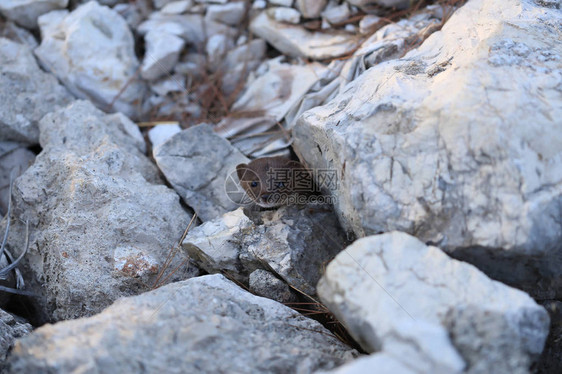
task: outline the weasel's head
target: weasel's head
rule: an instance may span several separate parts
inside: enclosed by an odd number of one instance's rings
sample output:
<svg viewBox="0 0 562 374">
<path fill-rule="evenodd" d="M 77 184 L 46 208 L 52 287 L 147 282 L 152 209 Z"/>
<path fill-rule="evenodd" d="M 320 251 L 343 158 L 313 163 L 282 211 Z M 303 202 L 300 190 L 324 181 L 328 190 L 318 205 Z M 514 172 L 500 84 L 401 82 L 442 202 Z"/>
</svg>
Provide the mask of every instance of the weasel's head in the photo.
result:
<svg viewBox="0 0 562 374">
<path fill-rule="evenodd" d="M 242 187 L 250 198 L 258 205 L 265 208 L 272 208 L 288 204 L 288 197 L 295 193 L 294 185 L 295 179 L 295 170 L 304 171 L 306 170 L 302 164 L 296 161 L 290 160 L 284 157 L 265 157 L 251 161 L 249 164 L 240 164 L 236 167 L 239 180 Z"/>
</svg>

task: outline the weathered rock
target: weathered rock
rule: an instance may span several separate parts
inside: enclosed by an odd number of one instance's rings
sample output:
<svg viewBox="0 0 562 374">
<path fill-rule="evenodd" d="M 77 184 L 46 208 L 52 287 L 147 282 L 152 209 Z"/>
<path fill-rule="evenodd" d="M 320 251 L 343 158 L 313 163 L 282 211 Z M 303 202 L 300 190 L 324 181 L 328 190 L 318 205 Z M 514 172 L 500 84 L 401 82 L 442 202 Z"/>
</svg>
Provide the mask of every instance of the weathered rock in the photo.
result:
<svg viewBox="0 0 562 374">
<path fill-rule="evenodd" d="M 5 20 L 0 17 L 0 38 L 5 38 L 18 43 L 26 45 L 33 49 L 38 46 L 37 40 L 35 38 L 29 31 L 16 25 L 14 22 Z"/>
<path fill-rule="evenodd" d="M 292 293 L 288 285 L 270 272 L 262 269 L 258 269 L 249 274 L 249 290 L 256 295 L 269 298 L 281 303 L 285 303 L 296 302 L 297 300 L 296 296 Z"/>
<path fill-rule="evenodd" d="M 177 1 L 171 2 L 165 5 L 161 10 L 163 14 L 180 14 L 184 13 L 190 9 L 193 5 L 193 1 L 189 0 L 180 0 L 182 1 Z"/>
<path fill-rule="evenodd" d="M 236 372 L 277 372 L 310 373 L 318 369 L 330 369 L 343 363 L 353 355 L 353 350 L 343 344 L 318 323 L 274 301 L 252 295 L 220 275 L 208 275 L 168 285 L 139 296 L 121 299 L 98 315 L 93 317 L 44 326 L 17 342 L 9 361 L 11 373 L 51 372 L 68 373 L 79 371 L 114 372 L 134 373 L 141 370 L 147 373 Z"/>
<path fill-rule="evenodd" d="M 322 17 L 332 25 L 341 23 L 345 21 L 350 17 L 351 13 L 348 3 L 343 3 L 340 5 L 328 8 L 322 13 Z"/>
<path fill-rule="evenodd" d="M 255 70 L 260 64 L 264 58 L 267 46 L 264 40 L 258 38 L 228 51 L 220 68 L 224 72 L 229 72 L 225 74 L 222 80 L 222 90 L 225 95 L 230 95 L 245 82 L 249 74 Z"/>
<path fill-rule="evenodd" d="M 223 23 L 232 26 L 238 26 L 243 19 L 246 14 L 246 6 L 245 2 L 240 1 L 238 2 L 233 2 L 222 5 L 210 5 L 207 7 L 206 18 L 212 21 Z"/>
<path fill-rule="evenodd" d="M 447 252 L 476 264 L 492 276 L 547 298 L 562 295 L 562 212 L 562 121 L 562 98 L 560 92 L 562 85 L 562 47 L 556 25 L 562 20 L 562 12 L 540 6 L 529 0 L 495 3 L 473 0 L 457 11 L 440 32 L 433 34 L 424 44 L 401 59 L 378 65 L 363 74 L 327 105 L 305 112 L 294 130 L 295 147 L 312 168 L 334 168 L 340 177 L 336 208 L 345 227 L 360 236 L 395 230 L 410 232 L 426 242 L 436 243 Z"/>
<path fill-rule="evenodd" d="M 8 196 L 11 177 L 14 179 L 23 173 L 33 162 L 35 158 L 35 154 L 20 144 L 13 142 L 0 142 L 0 216 L 4 216 L 7 211 L 9 197 Z"/>
<path fill-rule="evenodd" d="M 154 148 L 158 146 L 163 143 L 182 130 L 179 125 L 175 124 L 160 124 L 151 129 L 148 133 L 148 136 L 152 146 Z"/>
<path fill-rule="evenodd" d="M 411 1 L 409 0 L 344 0 L 348 3 L 355 6 L 367 11 L 371 8 L 373 4 L 378 6 L 389 7 L 387 8 L 405 9 L 410 5 Z"/>
<path fill-rule="evenodd" d="M 137 30 L 142 36 L 150 31 L 155 31 L 164 32 L 181 37 L 189 44 L 193 45 L 196 50 L 203 47 L 207 39 L 215 35 L 221 35 L 233 38 L 236 34 L 236 30 L 224 24 L 210 20 L 199 14 L 186 14 L 176 15 L 164 14 L 161 12 L 153 12 L 147 20 L 140 24 Z"/>
<path fill-rule="evenodd" d="M 121 296 L 138 293 L 154 283 L 156 275 L 162 266 L 170 249 L 181 235 L 190 218 L 181 206 L 177 195 L 161 183 L 157 170 L 145 155 L 145 143 L 137 127 L 121 113 L 106 115 L 86 101 L 79 101 L 44 117 L 40 122 L 42 152 L 37 157 L 34 164 L 14 183 L 14 215 L 21 220 L 29 219 L 33 234 L 30 251 L 26 257 L 35 279 L 43 281 L 43 289 L 37 293 L 44 296 L 42 308 L 55 320 L 74 318 L 97 313 Z M 180 270 L 175 279 L 185 278 L 194 272 L 186 268 Z M 186 257 L 177 256 L 170 268 L 178 266 Z"/>
<path fill-rule="evenodd" d="M 225 183 L 227 179 L 235 170 L 236 165 L 248 162 L 248 159 L 237 150 L 225 139 L 213 133 L 212 128 L 208 125 L 202 124 L 187 129 L 175 135 L 167 141 L 154 149 L 153 154 L 158 166 L 166 178 L 186 203 L 195 210 L 200 218 L 205 221 L 214 219 L 229 211 L 236 209 L 237 205 L 230 199 L 225 190 Z"/>
<path fill-rule="evenodd" d="M 115 11 L 92 1 L 79 7 L 70 13 L 63 11 L 51 12 L 40 17 L 39 22 L 42 38 L 41 45 L 34 51 L 42 65 L 57 76 L 70 91 L 80 98 L 89 99 L 103 110 L 108 111 L 114 109 L 134 118 L 138 115 L 138 110 L 146 88 L 143 82 L 134 77 L 139 64 L 134 51 L 134 38 L 125 20 Z"/>
<path fill-rule="evenodd" d="M 326 5 L 328 0 L 296 0 L 295 6 L 300 12 L 304 18 L 316 18 L 320 16 L 320 14 Z"/>
<path fill-rule="evenodd" d="M 0 12 L 7 18 L 26 28 L 32 29 L 37 28 L 37 21 L 38 17 L 45 13 L 49 12 L 53 10 L 62 9 L 66 8 L 68 4 L 68 0 L 4 0 L 0 2 Z"/>
<path fill-rule="evenodd" d="M 347 328 L 357 342 L 368 352 L 384 351 L 418 373 L 460 373 L 466 364 L 465 373 L 487 373 L 491 371 L 506 373 L 527 373 L 532 362 L 541 353 L 548 331 L 549 315 L 525 293 L 491 280 L 473 266 L 450 258 L 438 248 L 426 245 L 417 239 L 405 233 L 394 232 L 360 239 L 348 247 L 331 262 L 318 285 L 318 292 L 321 299 Z"/>
<path fill-rule="evenodd" d="M 221 34 L 217 34 L 209 38 L 205 46 L 205 51 L 207 55 L 207 62 L 208 60 L 207 68 L 211 71 L 216 71 L 223 62 L 228 51 L 233 49 L 234 45 L 232 38 Z M 231 72 L 224 72 L 224 74 L 228 74 Z"/>
<path fill-rule="evenodd" d="M 13 141 L 36 145 L 39 136 L 38 121 L 46 114 L 71 102 L 72 97 L 65 88 L 60 85 L 52 75 L 44 73 L 39 67 L 29 47 L 0 37 L 0 139 L 7 141 Z"/>
<path fill-rule="evenodd" d="M 259 224 L 253 222 L 244 215 L 241 209 L 225 214 L 219 219 L 213 220 L 191 230 L 184 241 L 183 247 L 197 264 L 209 272 L 227 271 L 231 276 L 244 283 L 248 283 L 248 276 L 256 269 L 263 269 L 274 272 L 289 284 L 310 295 L 316 294 L 316 285 L 327 263 L 344 247 L 346 240 L 333 213 L 319 208 L 303 209 L 293 206 L 280 208 L 276 211 L 267 211 L 255 214 Z"/>
<path fill-rule="evenodd" d="M 318 80 L 318 76 L 322 74 L 325 69 L 321 64 L 315 63 L 304 65 L 293 65 L 279 62 L 276 60 L 269 60 L 267 66 L 268 71 L 256 79 L 247 83 L 247 88 L 243 95 L 233 104 L 233 110 L 244 112 L 256 112 L 273 117 L 279 122 L 285 115 Z"/>
<path fill-rule="evenodd" d="M 307 31 L 301 26 L 288 24 L 275 21 L 268 16 L 266 12 L 262 12 L 251 21 L 250 26 L 250 30 L 259 37 L 264 39 L 285 55 L 296 57 L 305 57 L 316 60 L 338 57 L 351 53 L 358 45 L 359 39 L 347 33 L 335 31 L 329 34 L 325 33 Z"/>
<path fill-rule="evenodd" d="M 292 8 L 286 7 L 275 7 L 267 10 L 267 14 L 277 22 L 285 23 L 298 24 L 300 21 L 300 13 L 296 10 Z"/>
<path fill-rule="evenodd" d="M 157 31 L 150 31 L 145 35 L 146 49 L 144 59 L 141 68 L 141 75 L 144 79 L 153 80 L 166 75 L 173 69 L 185 44 L 184 40 L 175 35 Z"/>
<path fill-rule="evenodd" d="M 32 326 L 27 323 L 18 321 L 14 317 L 14 316 L 0 309 L 0 370 L 4 373 L 4 362 L 9 352 L 12 348 L 15 340 L 32 332 Z"/>
<path fill-rule="evenodd" d="M 378 374 L 414 374 L 421 373 L 407 366 L 399 360 L 388 353 L 380 352 L 368 356 L 364 356 L 356 359 L 333 370 L 327 372 L 323 371 L 316 372 L 315 374 L 369 374 L 375 372 Z"/>
<path fill-rule="evenodd" d="M 269 3 L 275 5 L 286 7 L 291 7 L 293 3 L 293 0 L 268 0 Z"/>
</svg>

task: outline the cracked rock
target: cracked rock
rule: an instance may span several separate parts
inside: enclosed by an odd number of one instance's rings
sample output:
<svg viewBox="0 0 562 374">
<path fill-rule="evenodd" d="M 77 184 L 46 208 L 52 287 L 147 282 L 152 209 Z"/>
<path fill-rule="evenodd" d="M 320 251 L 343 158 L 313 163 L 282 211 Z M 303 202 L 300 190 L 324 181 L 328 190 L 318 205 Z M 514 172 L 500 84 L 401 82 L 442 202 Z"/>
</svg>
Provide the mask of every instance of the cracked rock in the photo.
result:
<svg viewBox="0 0 562 374">
<path fill-rule="evenodd" d="M 5 141 L 14 141 L 29 144 L 37 144 L 39 140 L 38 122 L 46 114 L 68 104 L 73 100 L 72 96 L 64 87 L 60 85 L 55 77 L 42 71 L 39 67 L 31 51 L 30 47 L 4 38 L 0 38 L 0 138 Z"/>
<path fill-rule="evenodd" d="M 135 297 L 122 298 L 96 316 L 44 326 L 17 342 L 9 363 L 8 373 L 23 373 L 46 372 L 72 373 L 86 371 L 134 373 L 141 371 L 152 374 L 167 372 L 182 373 L 202 372 L 207 373 L 275 373 L 280 372 L 311 373 L 317 370 L 329 370 L 352 358 L 355 352 L 341 342 L 320 324 L 277 302 L 250 294 L 220 275 L 208 275 L 168 285 Z"/>
<path fill-rule="evenodd" d="M 117 110 L 135 119 L 147 86 L 135 77 L 135 73 L 139 65 L 134 49 L 134 41 L 133 36 L 126 22 L 117 12 L 110 8 L 92 1 L 80 6 L 70 13 L 66 10 L 50 12 L 39 18 L 42 40 L 35 53 L 44 68 L 56 75 L 73 94 L 82 99 L 89 99 L 104 111 Z"/>
<path fill-rule="evenodd" d="M 30 249 L 24 260 L 31 272 L 26 278 L 40 282 L 42 287 L 32 291 L 41 296 L 37 301 L 52 320 L 70 319 L 97 313 L 120 297 L 145 291 L 148 285 L 152 285 L 168 254 L 190 220 L 189 214 L 184 211 L 176 194 L 162 184 L 156 168 L 144 154 L 145 144 L 138 127 L 121 113 L 106 115 L 87 101 L 76 101 L 70 105 L 47 115 L 40 121 L 41 145 L 43 149 L 34 162 L 14 184 L 14 226 L 17 230 L 28 219 L 33 232 Z M 194 275 L 193 268 L 183 267 L 173 278 L 177 280 Z M 176 256 L 171 268 L 178 266 L 186 257 Z"/>
<path fill-rule="evenodd" d="M 473 266 L 450 258 L 437 247 L 428 246 L 406 233 L 392 232 L 359 239 L 343 251 L 331 262 L 318 286 L 319 297 L 348 329 L 357 342 L 369 353 L 380 351 L 389 354 L 417 373 L 487 373 L 492 366 L 496 372 L 528 374 L 530 366 L 542 351 L 549 327 L 548 313 L 525 293 L 490 279 Z"/>
<path fill-rule="evenodd" d="M 225 139 L 215 134 L 210 126 L 206 124 L 201 124 L 181 131 L 154 149 L 153 154 L 159 168 L 176 191 L 188 205 L 194 209 L 203 221 L 211 220 L 239 207 L 226 193 L 226 186 L 227 178 L 235 176 L 236 165 L 250 161 L 244 156 Z"/>
<path fill-rule="evenodd" d="M 475 264 L 494 278 L 525 289 L 542 298 L 560 297 L 562 290 L 562 129 L 561 64 L 562 48 L 556 28 L 547 26 L 562 21 L 562 12 L 548 8 L 540 8 L 531 0 L 491 3 L 480 0 L 473 0 L 458 10 L 441 30 L 403 58 L 374 66 L 344 88 L 341 94 L 327 104 L 305 112 L 299 119 L 293 131 L 296 148 L 310 167 L 331 169 L 338 171 L 340 186 L 332 194 L 337 197 L 336 209 L 345 228 L 360 236 L 397 230 L 414 234 L 425 242 L 435 243 L 452 255 Z M 539 11 L 544 22 L 535 23 Z"/>
</svg>

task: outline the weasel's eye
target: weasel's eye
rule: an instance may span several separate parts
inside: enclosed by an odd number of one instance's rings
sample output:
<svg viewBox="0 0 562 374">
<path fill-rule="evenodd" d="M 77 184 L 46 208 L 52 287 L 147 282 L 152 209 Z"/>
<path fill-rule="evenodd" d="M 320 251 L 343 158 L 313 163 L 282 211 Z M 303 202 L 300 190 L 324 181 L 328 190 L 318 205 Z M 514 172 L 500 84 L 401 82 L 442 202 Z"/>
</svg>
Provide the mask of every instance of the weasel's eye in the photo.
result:
<svg viewBox="0 0 562 374">
<path fill-rule="evenodd" d="M 256 181 L 252 181 L 250 184 L 251 187 L 253 188 L 258 186 L 258 182 Z"/>
<path fill-rule="evenodd" d="M 278 182 L 276 185 L 277 188 L 284 188 L 285 186 L 284 182 Z"/>
</svg>

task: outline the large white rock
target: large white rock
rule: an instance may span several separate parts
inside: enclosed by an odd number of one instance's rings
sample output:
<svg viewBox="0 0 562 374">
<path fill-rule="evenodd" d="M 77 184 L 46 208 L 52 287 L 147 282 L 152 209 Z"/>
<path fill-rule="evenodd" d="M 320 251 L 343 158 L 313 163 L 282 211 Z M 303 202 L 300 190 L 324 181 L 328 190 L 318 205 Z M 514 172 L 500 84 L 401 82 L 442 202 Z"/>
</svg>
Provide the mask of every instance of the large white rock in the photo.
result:
<svg viewBox="0 0 562 374">
<path fill-rule="evenodd" d="M 44 115 L 69 103 L 73 100 L 72 96 L 63 86 L 59 84 L 55 77 L 42 71 L 38 65 L 29 46 L 23 45 L 4 38 L 0 38 L 0 139 L 21 142 L 29 144 L 37 144 L 39 140 L 38 122 Z"/>
<path fill-rule="evenodd" d="M 441 31 L 434 34 L 420 47 L 400 59 L 375 66 L 346 87 L 344 91 L 327 105 L 308 111 L 301 117 L 294 130 L 295 146 L 311 167 L 336 169 L 340 177 L 336 208 L 345 227 L 360 236 L 396 230 L 409 232 L 427 242 L 436 243 L 447 251 L 476 263 L 492 275 L 546 297 L 562 295 L 562 120 L 562 47 L 557 26 L 562 20 L 562 13 L 555 9 L 540 6 L 531 0 L 495 2 L 471 0 L 453 15 Z"/>
<path fill-rule="evenodd" d="M 359 39 L 350 34 L 336 31 L 330 34 L 317 32 L 312 32 L 305 30 L 302 26 L 289 24 L 278 22 L 268 16 L 266 12 L 262 12 L 251 21 L 250 26 L 250 30 L 258 36 L 264 39 L 285 55 L 296 57 L 307 57 L 315 60 L 319 60 L 337 57 L 351 53 L 358 45 Z"/>
<path fill-rule="evenodd" d="M 104 111 L 117 110 L 133 118 L 137 116 L 146 86 L 134 76 L 139 64 L 134 51 L 134 39 L 126 22 L 116 11 L 92 1 L 79 7 L 72 12 L 64 11 L 51 12 L 40 17 L 39 22 L 42 38 L 41 45 L 34 51 L 44 67 L 55 74 L 71 92 L 80 98 L 89 99 Z"/>
<path fill-rule="evenodd" d="M 0 12 L 7 18 L 15 22 L 24 27 L 31 29 L 37 28 L 37 21 L 38 17 L 53 10 L 62 9 L 66 8 L 68 4 L 68 0 L 2 0 L 0 3 Z"/>
<path fill-rule="evenodd" d="M 430 246 L 405 233 L 393 232 L 359 239 L 348 247 L 330 263 L 318 286 L 318 293 L 321 299 L 347 328 L 359 344 L 368 352 L 383 351 L 418 373 L 459 373 L 464 369 L 469 373 L 528 373 L 531 364 L 541 353 L 548 333 L 549 319 L 547 312 L 525 293 L 492 280 L 473 266 L 450 258 L 438 248 Z"/>
</svg>

